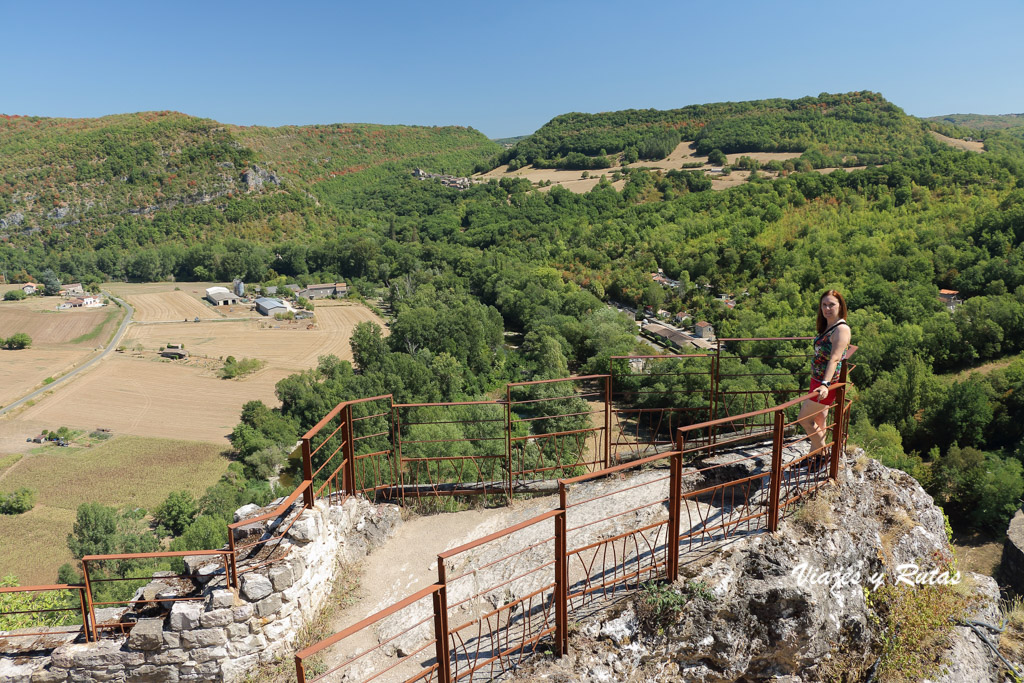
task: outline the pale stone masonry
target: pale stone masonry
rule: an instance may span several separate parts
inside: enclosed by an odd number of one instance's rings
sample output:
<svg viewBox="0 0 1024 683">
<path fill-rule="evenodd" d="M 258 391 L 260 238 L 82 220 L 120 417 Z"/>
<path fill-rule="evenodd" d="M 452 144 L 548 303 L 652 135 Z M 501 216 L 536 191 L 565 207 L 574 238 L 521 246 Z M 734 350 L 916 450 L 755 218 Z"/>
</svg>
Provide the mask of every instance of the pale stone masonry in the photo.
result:
<svg viewBox="0 0 1024 683">
<path fill-rule="evenodd" d="M 27 683 L 123 681 L 153 682 L 202 681 L 240 681 L 260 663 L 291 656 L 296 633 L 321 607 L 330 594 L 338 562 L 355 562 L 393 535 L 401 519 L 397 506 L 372 504 L 362 499 L 351 498 L 342 506 L 329 506 L 323 501 L 298 515 L 284 542 L 289 551 L 282 561 L 242 574 L 238 591 L 225 587 L 222 580 L 210 582 L 202 593 L 202 602 L 174 602 L 165 617 L 139 619 L 128 636 L 94 643 L 66 643 L 55 648 L 49 656 L 0 656 L 0 680 L 11 683 Z M 243 518 L 253 517 L 272 508 L 243 510 Z M 187 562 L 191 570 L 198 571 L 200 562 L 210 562 L 208 557 Z M 103 621 L 119 616 L 107 613 Z M 21 652 L 35 649 L 30 643 Z"/>
</svg>

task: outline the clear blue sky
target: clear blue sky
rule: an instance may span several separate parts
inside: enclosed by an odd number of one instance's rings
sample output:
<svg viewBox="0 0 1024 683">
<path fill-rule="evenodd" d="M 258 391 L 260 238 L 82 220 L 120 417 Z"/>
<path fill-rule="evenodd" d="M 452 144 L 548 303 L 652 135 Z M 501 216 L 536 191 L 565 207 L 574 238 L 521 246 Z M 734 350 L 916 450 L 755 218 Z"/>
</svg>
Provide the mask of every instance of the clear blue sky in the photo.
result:
<svg viewBox="0 0 1024 683">
<path fill-rule="evenodd" d="M 0 113 L 74 117 L 169 109 L 240 125 L 359 122 L 473 126 L 493 138 L 531 133 L 558 113 L 655 107 L 661 109 L 708 102 L 811 95 L 865 89 L 878 91 L 912 115 L 1024 113 L 1024 4 L 1019 0 L 909 2 L 902 0 L 731 2 L 480 1 L 244 2 L 61 2 L 0 0 L 4 55 L 0 63 Z"/>
</svg>

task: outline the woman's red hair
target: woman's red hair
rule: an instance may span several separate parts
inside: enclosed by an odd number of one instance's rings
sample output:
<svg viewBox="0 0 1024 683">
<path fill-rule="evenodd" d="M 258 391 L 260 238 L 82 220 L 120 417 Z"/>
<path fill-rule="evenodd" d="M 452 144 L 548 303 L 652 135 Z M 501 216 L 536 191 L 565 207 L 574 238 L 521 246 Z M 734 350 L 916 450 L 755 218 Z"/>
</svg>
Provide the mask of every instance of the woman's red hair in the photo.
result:
<svg viewBox="0 0 1024 683">
<path fill-rule="evenodd" d="M 839 319 L 845 319 L 847 316 L 847 305 L 843 296 L 837 290 L 828 290 L 821 295 L 817 309 L 817 321 L 816 326 L 818 335 L 822 333 L 827 329 L 827 322 L 821 311 L 821 303 L 826 296 L 832 296 L 836 298 L 839 304 Z"/>
</svg>

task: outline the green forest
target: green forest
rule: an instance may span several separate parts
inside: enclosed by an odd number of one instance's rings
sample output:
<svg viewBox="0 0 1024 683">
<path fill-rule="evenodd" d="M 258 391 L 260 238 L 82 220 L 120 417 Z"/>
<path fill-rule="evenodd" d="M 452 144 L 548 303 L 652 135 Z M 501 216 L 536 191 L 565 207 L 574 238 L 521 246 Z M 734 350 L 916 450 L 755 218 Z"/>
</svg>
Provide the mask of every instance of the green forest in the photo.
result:
<svg viewBox="0 0 1024 683">
<path fill-rule="evenodd" d="M 399 403 L 493 398 L 509 382 L 607 371 L 610 356 L 637 351 L 634 322 L 607 305 L 609 301 L 689 313 L 712 323 L 719 337 L 806 336 L 812 331 L 818 296 L 829 287 L 845 293 L 857 352 L 851 442 L 916 477 L 947 511 L 955 527 L 1002 533 L 1024 490 L 1024 141 L 1003 129 L 978 130 L 910 117 L 876 93 L 861 93 L 558 117 L 505 151 L 474 130 L 345 125 L 274 129 L 236 128 L 172 113 L 112 117 L 87 123 L 7 118 L 0 126 L 0 264 L 10 282 L 37 278 L 49 267 L 64 281 L 142 280 L 347 281 L 357 296 L 383 295 L 394 312 L 388 337 L 372 324 L 361 324 L 352 340 L 355 365 L 328 356 L 317 367 L 282 380 L 277 387 L 281 408 L 247 403 L 232 437 L 240 462 L 219 490 L 175 517 L 169 500 L 162 528 L 183 548 L 207 547 L 230 505 L 272 495 L 260 482 L 285 462 L 288 446 L 340 400 L 391 393 Z M 616 168 L 626 182 L 620 191 L 605 178 L 583 195 L 555 186 L 543 192 L 523 179 L 507 178 L 458 190 L 412 178 L 411 169 L 467 174 L 503 163 L 617 166 L 617 154 L 661 159 L 681 141 L 693 141 L 701 153 L 793 151 L 801 158 L 774 178 L 754 171 L 748 183 L 715 192 L 701 172 Z M 983 153 L 955 150 L 930 133 L 985 141 Z M 957 289 L 963 303 L 951 311 L 939 298 L 939 289 Z M 681 286 L 667 289 L 650 278 L 659 268 Z M 258 188 L 240 178 L 256 166 L 265 173 Z M 693 385 L 662 383 L 657 390 L 681 395 Z M 112 530 L 130 525 L 103 517 Z M 797 389 L 791 378 L 773 389 Z M 734 309 L 718 295 L 733 295 Z"/>
</svg>

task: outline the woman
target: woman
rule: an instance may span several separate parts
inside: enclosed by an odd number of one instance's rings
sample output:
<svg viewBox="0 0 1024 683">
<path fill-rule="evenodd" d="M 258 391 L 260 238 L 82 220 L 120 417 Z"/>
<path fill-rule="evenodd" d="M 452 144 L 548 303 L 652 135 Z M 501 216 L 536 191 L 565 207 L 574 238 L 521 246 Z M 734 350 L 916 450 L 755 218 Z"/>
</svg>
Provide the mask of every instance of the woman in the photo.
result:
<svg viewBox="0 0 1024 683">
<path fill-rule="evenodd" d="M 846 302 L 837 290 L 828 290 L 820 297 L 817 318 L 817 334 L 813 342 L 814 356 L 812 362 L 810 392 L 816 394 L 802 403 L 798 421 L 808 435 L 812 453 L 820 451 L 825 443 L 828 409 L 835 401 L 835 390 L 829 386 L 838 381 L 842 364 L 851 340 L 851 330 L 845 319 L 847 312 Z"/>
</svg>

